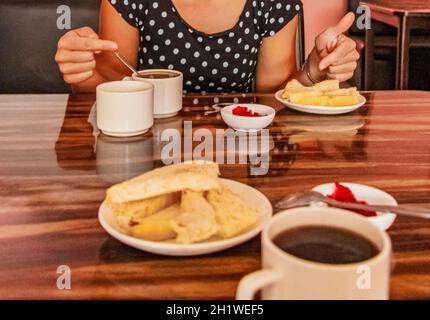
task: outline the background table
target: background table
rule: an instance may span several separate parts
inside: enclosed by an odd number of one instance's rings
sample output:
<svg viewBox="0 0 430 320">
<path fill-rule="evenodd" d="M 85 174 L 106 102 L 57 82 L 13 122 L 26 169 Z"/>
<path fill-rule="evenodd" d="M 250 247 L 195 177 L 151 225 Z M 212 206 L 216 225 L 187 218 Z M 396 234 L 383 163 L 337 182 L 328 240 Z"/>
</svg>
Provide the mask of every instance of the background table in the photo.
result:
<svg viewBox="0 0 430 320">
<path fill-rule="evenodd" d="M 365 107 L 351 114 L 329 117 L 303 114 L 283 108 L 271 95 L 252 95 L 194 96 L 184 98 L 184 112 L 174 118 L 157 121 L 151 132 L 144 136 L 122 140 L 99 136 L 91 124 L 91 111 L 95 96 L 37 95 L 0 95 L 0 298 L 212 298 L 216 299 L 233 298 L 239 280 L 246 274 L 260 268 L 260 243 L 258 238 L 232 249 L 208 256 L 189 258 L 171 258 L 145 253 L 123 245 L 104 232 L 97 220 L 98 208 L 104 197 L 106 188 L 118 181 L 162 165 L 160 135 L 166 127 L 181 130 L 184 120 L 193 120 L 193 129 L 227 129 L 218 115 L 202 116 L 213 102 L 252 101 L 273 105 L 279 110 L 275 123 L 270 127 L 271 147 L 269 173 L 264 176 L 250 176 L 250 165 L 221 165 L 222 176 L 246 183 L 260 190 L 273 202 L 289 193 L 308 189 L 317 184 L 336 181 L 358 182 L 381 188 L 395 196 L 400 203 L 430 205 L 430 92 L 375 92 L 367 94 L 369 102 Z M 394 271 L 391 282 L 391 297 L 397 299 L 430 298 L 430 221 L 399 217 L 390 232 L 394 250 Z M 59 265 L 68 265 L 72 271 L 72 290 L 57 290 L 57 270 Z"/>
<path fill-rule="evenodd" d="M 384 23 L 396 28 L 398 33 L 397 40 L 396 77 L 396 89 L 404 90 L 409 88 L 409 58 L 411 30 L 416 29 L 430 29 L 430 1 L 426 0 L 366 0 L 359 3 L 370 8 L 372 20 Z M 371 80 L 374 75 L 373 65 L 374 61 L 374 33 L 373 28 L 366 29 L 365 58 L 365 88 L 368 89 L 372 88 Z M 424 47 L 429 46 L 429 41 L 425 40 Z"/>
</svg>

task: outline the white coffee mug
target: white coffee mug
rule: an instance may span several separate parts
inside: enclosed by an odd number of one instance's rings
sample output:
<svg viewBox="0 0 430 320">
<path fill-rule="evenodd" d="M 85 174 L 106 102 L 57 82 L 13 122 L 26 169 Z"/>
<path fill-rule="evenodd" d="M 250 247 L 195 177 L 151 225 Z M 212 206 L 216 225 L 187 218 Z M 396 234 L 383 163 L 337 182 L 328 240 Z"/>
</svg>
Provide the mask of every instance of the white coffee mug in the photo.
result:
<svg viewBox="0 0 430 320">
<path fill-rule="evenodd" d="M 165 69 L 150 69 L 146 70 L 138 71 L 138 75 L 134 73 L 130 79 L 140 82 L 150 82 L 154 87 L 154 118 L 167 118 L 175 116 L 182 108 L 183 90 L 183 75 L 180 71 Z M 149 74 L 161 74 L 166 73 L 174 75 L 173 77 L 165 78 L 143 78 L 142 75 Z M 130 78 L 124 78 L 129 80 Z"/>
<path fill-rule="evenodd" d="M 391 263 L 391 241 L 387 234 L 360 215 L 344 210 L 332 208 L 307 207 L 288 210 L 277 214 L 269 223 L 262 232 L 262 270 L 249 274 L 242 279 L 237 289 L 237 299 L 242 300 L 253 299 L 255 294 L 261 289 L 263 299 L 276 300 L 327 300 L 345 300 L 349 299 L 358 300 L 384 300 L 389 298 L 389 283 Z M 317 263 L 299 258 L 284 251 L 273 242 L 274 238 L 284 231 L 304 226 L 325 226 L 345 229 L 360 235 L 373 242 L 379 251 L 377 255 L 369 260 L 357 263 L 341 265 Z"/>
<path fill-rule="evenodd" d="M 153 109 L 153 85 L 147 82 L 127 81 L 114 81 L 102 84 L 97 87 L 97 126 L 106 135 L 118 137 L 128 137 L 143 134 L 151 128 L 154 122 Z"/>
</svg>

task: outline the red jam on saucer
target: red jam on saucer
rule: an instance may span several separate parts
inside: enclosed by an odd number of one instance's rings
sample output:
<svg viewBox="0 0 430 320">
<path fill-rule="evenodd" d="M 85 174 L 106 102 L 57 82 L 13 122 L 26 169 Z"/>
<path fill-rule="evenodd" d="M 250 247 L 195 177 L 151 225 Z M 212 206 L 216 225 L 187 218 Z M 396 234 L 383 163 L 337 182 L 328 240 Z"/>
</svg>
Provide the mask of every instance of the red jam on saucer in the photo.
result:
<svg viewBox="0 0 430 320">
<path fill-rule="evenodd" d="M 368 204 L 364 201 L 361 201 L 356 199 L 356 198 L 352 192 L 348 187 L 344 186 L 339 183 L 338 184 L 336 181 L 334 190 L 332 194 L 327 196 L 330 198 L 341 202 L 350 203 Z M 366 217 L 374 217 L 378 215 L 375 211 L 361 210 L 351 210 Z"/>
</svg>

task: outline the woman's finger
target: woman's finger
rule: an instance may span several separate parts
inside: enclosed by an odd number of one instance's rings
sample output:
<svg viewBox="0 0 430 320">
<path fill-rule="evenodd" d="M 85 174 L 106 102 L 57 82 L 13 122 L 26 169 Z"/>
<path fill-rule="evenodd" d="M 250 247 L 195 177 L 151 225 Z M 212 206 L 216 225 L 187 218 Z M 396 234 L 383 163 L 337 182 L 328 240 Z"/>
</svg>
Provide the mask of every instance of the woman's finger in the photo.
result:
<svg viewBox="0 0 430 320">
<path fill-rule="evenodd" d="M 78 36 L 83 37 L 87 37 L 95 39 L 98 39 L 99 37 L 98 35 L 92 28 L 88 27 L 82 27 L 71 31 L 77 34 Z"/>
<path fill-rule="evenodd" d="M 92 61 L 80 63 L 65 63 L 59 64 L 60 71 L 64 74 L 76 74 L 94 70 L 96 66 L 96 62 L 97 61 L 93 60 Z"/>
<path fill-rule="evenodd" d="M 93 70 L 82 73 L 74 74 L 67 74 L 63 76 L 64 81 L 69 84 L 74 84 L 82 82 L 92 77 L 93 73 Z"/>
<path fill-rule="evenodd" d="M 353 72 L 346 72 L 348 73 L 334 74 L 328 73 L 327 76 L 329 79 L 340 80 L 338 81 L 342 82 L 346 81 L 352 78 L 354 74 Z"/>
<path fill-rule="evenodd" d="M 331 74 L 341 74 L 346 73 L 353 72 L 356 70 L 357 66 L 357 62 L 353 61 L 355 62 L 351 62 L 336 66 L 330 66 L 328 69 L 328 73 Z"/>
<path fill-rule="evenodd" d="M 88 37 L 70 36 L 62 37 L 58 43 L 58 49 L 66 49 L 76 51 L 115 51 L 119 48 L 116 43 L 108 40 L 93 39 Z"/>
<path fill-rule="evenodd" d="M 71 63 L 88 62 L 94 60 L 94 53 L 90 51 L 72 51 L 63 49 L 59 49 L 61 50 L 58 50 L 55 57 L 55 61 L 58 63 Z"/>
<path fill-rule="evenodd" d="M 360 59 L 360 55 L 357 50 L 354 50 L 352 51 L 346 55 L 336 63 L 332 64 L 332 66 L 336 66 L 346 64 L 346 63 L 355 62 L 359 60 Z"/>
<path fill-rule="evenodd" d="M 335 64 L 342 60 L 347 54 L 356 49 L 356 42 L 350 39 L 345 37 L 343 41 L 338 42 L 337 47 L 327 56 L 321 60 L 319 66 L 320 70 L 324 70 L 330 66 Z"/>
<path fill-rule="evenodd" d="M 92 28 L 88 27 L 84 27 L 74 30 L 75 33 L 81 37 L 86 37 L 94 39 L 99 39 L 99 37 L 98 35 Z M 99 50 L 94 52 L 94 53 L 98 54 L 102 52 Z"/>
<path fill-rule="evenodd" d="M 328 49 L 328 45 L 333 41 L 340 35 L 347 31 L 353 24 L 355 20 L 355 14 L 352 12 L 347 13 L 335 26 L 330 27 L 320 34 L 315 40 L 316 49 L 321 52 Z"/>
</svg>

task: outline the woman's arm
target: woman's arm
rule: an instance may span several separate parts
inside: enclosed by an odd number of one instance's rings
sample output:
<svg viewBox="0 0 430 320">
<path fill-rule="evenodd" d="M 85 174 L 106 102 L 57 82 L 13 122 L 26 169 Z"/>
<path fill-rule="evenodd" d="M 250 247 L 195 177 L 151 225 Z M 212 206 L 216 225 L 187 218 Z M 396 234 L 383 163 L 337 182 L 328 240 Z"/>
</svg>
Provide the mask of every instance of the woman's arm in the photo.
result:
<svg viewBox="0 0 430 320">
<path fill-rule="evenodd" d="M 273 36 L 264 38 L 259 53 L 256 74 L 256 91 L 261 93 L 268 92 L 274 92 L 280 89 L 289 80 L 294 78 L 306 85 L 312 85 L 312 83 L 303 71 L 297 70 L 296 49 L 296 36 L 298 23 L 298 19 L 296 16 L 291 22 Z M 317 75 L 317 70 L 312 70 L 313 74 Z"/>
<path fill-rule="evenodd" d="M 256 75 L 256 92 L 274 92 L 284 87 L 287 82 L 292 79 L 296 79 L 303 84 L 309 86 L 314 84 L 304 70 L 297 70 L 296 49 L 296 35 L 298 23 L 298 19 L 296 16 L 291 22 L 273 36 L 264 39 L 259 54 Z M 329 28 L 321 34 L 315 39 L 316 45 L 308 57 L 308 66 L 312 79 L 319 82 L 327 78 L 345 81 L 351 78 L 357 66 L 357 62 L 359 55 L 356 49 L 355 41 L 343 35 L 350 27 L 354 20 L 354 15 L 349 13 L 334 27 Z"/>
<path fill-rule="evenodd" d="M 100 29 L 99 34 L 95 33 L 91 28 L 85 27 L 70 31 L 59 40 L 57 52 L 55 58 L 63 75 L 65 82 L 71 84 L 73 92 L 94 92 L 97 85 L 106 81 L 119 80 L 125 76 L 130 74 L 130 71 L 118 61 L 114 55 L 113 51 L 118 51 L 126 61 L 135 66 L 137 62 L 138 30 L 127 23 L 117 12 L 112 6 L 108 0 L 102 0 L 100 12 Z"/>
<path fill-rule="evenodd" d="M 118 52 L 121 56 L 126 61 L 132 66 L 137 67 L 137 60 L 139 41 L 139 30 L 127 23 L 118 13 L 108 0 L 102 0 L 100 12 L 100 19 L 99 34 L 101 38 L 113 41 L 118 44 Z M 130 70 L 126 67 L 110 52 L 103 52 L 96 57 L 99 72 L 106 78 L 110 80 L 117 80 L 121 79 L 125 76 L 130 74 Z"/>
</svg>

